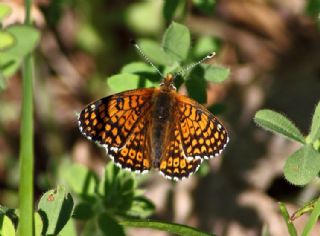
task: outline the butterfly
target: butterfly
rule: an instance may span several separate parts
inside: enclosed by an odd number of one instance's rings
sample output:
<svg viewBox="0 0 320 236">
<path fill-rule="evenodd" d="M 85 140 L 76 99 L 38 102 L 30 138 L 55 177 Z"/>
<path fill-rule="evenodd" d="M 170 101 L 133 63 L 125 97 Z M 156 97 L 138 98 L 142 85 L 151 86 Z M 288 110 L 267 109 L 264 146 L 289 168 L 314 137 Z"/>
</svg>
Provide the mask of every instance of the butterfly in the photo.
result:
<svg viewBox="0 0 320 236">
<path fill-rule="evenodd" d="M 222 123 L 203 106 L 190 98 L 177 93 L 173 83 L 174 78 L 172 74 L 167 74 L 158 88 L 146 88 L 131 90 L 105 97 L 89 104 L 79 113 L 78 122 L 80 131 L 86 137 L 104 148 L 111 159 L 121 168 L 138 173 L 144 173 L 154 168 L 167 178 L 177 181 L 188 177 L 198 169 L 204 159 L 209 159 L 219 155 L 225 148 L 229 140 L 228 134 Z"/>
</svg>

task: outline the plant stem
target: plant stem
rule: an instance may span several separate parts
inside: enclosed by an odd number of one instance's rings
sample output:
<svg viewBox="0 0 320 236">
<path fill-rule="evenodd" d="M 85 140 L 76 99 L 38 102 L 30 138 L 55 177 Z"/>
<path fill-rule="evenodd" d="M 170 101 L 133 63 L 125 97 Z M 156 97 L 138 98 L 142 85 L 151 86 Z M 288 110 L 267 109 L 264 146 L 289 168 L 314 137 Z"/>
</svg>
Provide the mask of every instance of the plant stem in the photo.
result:
<svg viewBox="0 0 320 236">
<path fill-rule="evenodd" d="M 22 112 L 20 144 L 20 172 L 19 195 L 19 206 L 20 210 L 19 227 L 19 234 L 22 236 L 30 236 L 34 235 L 34 225 L 33 208 L 34 204 L 33 197 L 33 172 L 34 168 L 33 143 L 33 59 L 31 53 L 25 57 L 23 64 L 23 87 L 22 108 Z M 31 4 L 32 0 L 25 0 L 26 15 L 25 24 L 27 25 L 31 25 Z"/>
</svg>

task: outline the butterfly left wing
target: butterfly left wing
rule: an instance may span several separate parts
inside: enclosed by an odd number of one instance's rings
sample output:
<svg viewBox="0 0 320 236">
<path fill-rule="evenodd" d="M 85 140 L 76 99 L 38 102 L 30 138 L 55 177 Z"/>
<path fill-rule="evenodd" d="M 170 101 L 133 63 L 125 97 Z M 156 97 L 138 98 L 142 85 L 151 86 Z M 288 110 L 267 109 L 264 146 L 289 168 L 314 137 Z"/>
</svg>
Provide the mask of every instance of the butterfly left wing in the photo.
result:
<svg viewBox="0 0 320 236">
<path fill-rule="evenodd" d="M 226 130 L 220 121 L 203 106 L 199 104 L 195 101 L 183 95 L 176 94 L 175 99 L 176 103 L 175 106 L 177 107 L 174 122 L 180 131 L 183 149 L 187 159 L 208 159 L 219 155 L 225 148 L 229 140 L 229 138 Z"/>
<path fill-rule="evenodd" d="M 148 136 L 150 125 L 150 114 L 148 111 L 146 114 L 140 117 L 132 131 L 132 132 L 125 145 L 118 149 L 114 149 L 110 150 L 108 154 L 119 167 L 138 173 L 145 173 L 149 171 L 152 167 L 151 163 L 150 148 Z"/>
<path fill-rule="evenodd" d="M 92 103 L 82 110 L 78 118 L 79 128 L 82 134 L 90 140 L 105 148 L 110 157 L 119 165 L 124 168 L 140 172 L 150 169 L 149 155 L 147 155 L 146 135 L 147 129 L 140 126 L 145 123 L 147 128 L 146 117 L 149 117 L 150 109 L 152 105 L 151 102 L 154 89 L 150 88 L 127 91 L 109 96 Z"/>
</svg>

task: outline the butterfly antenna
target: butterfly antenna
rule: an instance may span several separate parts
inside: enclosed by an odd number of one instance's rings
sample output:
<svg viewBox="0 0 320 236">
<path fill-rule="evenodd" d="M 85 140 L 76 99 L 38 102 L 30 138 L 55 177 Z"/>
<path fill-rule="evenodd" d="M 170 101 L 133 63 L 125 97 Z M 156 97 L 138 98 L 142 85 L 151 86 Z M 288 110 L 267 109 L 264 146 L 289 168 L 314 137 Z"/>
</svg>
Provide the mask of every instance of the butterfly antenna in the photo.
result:
<svg viewBox="0 0 320 236">
<path fill-rule="evenodd" d="M 136 41 L 132 39 L 131 41 L 130 39 L 130 42 L 136 49 L 144 59 L 146 62 L 150 64 L 157 73 L 161 75 L 161 77 L 165 77 L 164 76 L 160 71 L 151 61 L 145 54 L 141 48 L 139 46 Z"/>
<path fill-rule="evenodd" d="M 192 69 L 196 66 L 200 64 L 209 59 L 213 58 L 216 54 L 217 53 L 213 52 L 209 54 L 197 62 L 191 64 L 187 66 L 178 72 L 174 75 L 174 78 L 178 76 L 179 75 L 181 75 Z"/>
</svg>

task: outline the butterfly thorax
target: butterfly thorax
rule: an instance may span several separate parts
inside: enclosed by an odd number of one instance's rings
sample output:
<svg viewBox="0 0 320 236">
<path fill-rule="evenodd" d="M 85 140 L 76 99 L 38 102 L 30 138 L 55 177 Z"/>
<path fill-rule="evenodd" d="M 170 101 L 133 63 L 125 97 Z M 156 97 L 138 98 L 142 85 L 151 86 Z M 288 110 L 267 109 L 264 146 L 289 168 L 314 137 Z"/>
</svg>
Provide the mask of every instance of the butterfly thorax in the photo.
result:
<svg viewBox="0 0 320 236">
<path fill-rule="evenodd" d="M 162 156 L 164 151 L 163 148 L 167 138 L 170 131 L 170 122 L 173 118 L 172 112 L 174 104 L 174 94 L 173 96 L 174 91 L 167 89 L 161 89 L 156 91 L 152 99 L 153 99 L 152 119 L 150 130 L 151 134 L 150 138 L 151 143 L 151 147 L 152 165 L 155 168 L 159 168 L 161 156 Z"/>
</svg>

